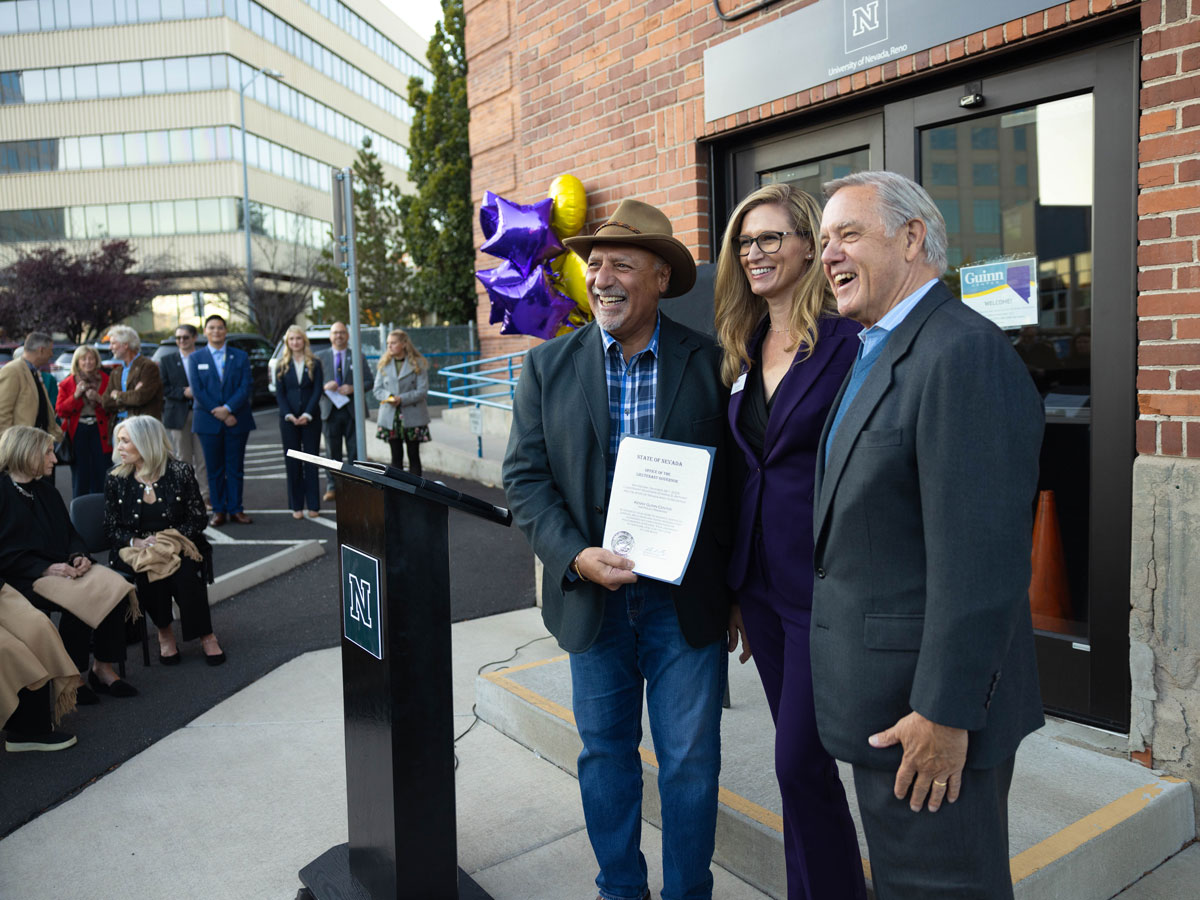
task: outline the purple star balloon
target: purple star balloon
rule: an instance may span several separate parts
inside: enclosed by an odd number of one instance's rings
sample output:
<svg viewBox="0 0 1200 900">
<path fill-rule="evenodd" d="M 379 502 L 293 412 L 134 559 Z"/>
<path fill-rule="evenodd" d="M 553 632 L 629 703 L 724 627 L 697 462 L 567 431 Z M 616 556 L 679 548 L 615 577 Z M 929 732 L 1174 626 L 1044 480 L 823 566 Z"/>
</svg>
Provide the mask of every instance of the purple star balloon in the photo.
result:
<svg viewBox="0 0 1200 900">
<path fill-rule="evenodd" d="M 481 230 L 486 241 L 492 238 L 497 228 L 498 214 L 496 205 L 497 195 L 490 191 L 485 191 L 483 202 L 479 213 Z"/>
<path fill-rule="evenodd" d="M 497 268 L 477 271 L 476 275 L 486 288 L 491 302 L 490 323 L 502 322 L 501 334 L 523 334 L 545 339 L 551 338 L 575 306 L 574 301 L 551 287 L 544 269 L 538 265 L 529 275 L 523 275 L 511 262 L 507 261 Z"/>
<path fill-rule="evenodd" d="M 554 201 L 550 197 L 530 206 L 513 203 L 494 194 L 497 218 L 495 233 L 480 247 L 483 251 L 511 262 L 523 275 L 528 276 L 542 260 L 555 256 L 563 250 L 563 246 L 550 227 L 550 220 Z M 486 231 L 483 209 L 481 209 L 481 226 Z M 485 194 L 485 209 L 488 200 Z"/>
</svg>

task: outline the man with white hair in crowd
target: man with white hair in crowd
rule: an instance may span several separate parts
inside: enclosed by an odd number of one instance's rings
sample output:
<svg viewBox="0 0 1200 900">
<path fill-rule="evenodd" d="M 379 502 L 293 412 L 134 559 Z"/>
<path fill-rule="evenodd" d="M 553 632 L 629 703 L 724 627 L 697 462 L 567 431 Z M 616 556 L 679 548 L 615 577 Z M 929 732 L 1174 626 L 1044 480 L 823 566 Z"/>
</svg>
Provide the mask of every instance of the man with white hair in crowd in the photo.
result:
<svg viewBox="0 0 1200 900">
<path fill-rule="evenodd" d="M 0 433 L 15 425 L 28 425 L 47 431 L 57 441 L 61 439 L 62 432 L 55 418 L 54 409 L 39 370 L 49 362 L 53 354 L 53 340 L 49 334 L 35 331 L 26 337 L 21 358 L 15 358 L 0 368 Z"/>
<path fill-rule="evenodd" d="M 163 387 L 158 365 L 149 358 L 140 354 L 140 339 L 138 333 L 130 326 L 116 325 L 109 330 L 109 340 L 113 358 L 120 363 L 119 367 L 114 367 L 110 374 L 109 390 L 102 399 L 103 406 L 118 422 L 135 415 L 150 415 L 161 420 L 163 409 Z"/>
</svg>

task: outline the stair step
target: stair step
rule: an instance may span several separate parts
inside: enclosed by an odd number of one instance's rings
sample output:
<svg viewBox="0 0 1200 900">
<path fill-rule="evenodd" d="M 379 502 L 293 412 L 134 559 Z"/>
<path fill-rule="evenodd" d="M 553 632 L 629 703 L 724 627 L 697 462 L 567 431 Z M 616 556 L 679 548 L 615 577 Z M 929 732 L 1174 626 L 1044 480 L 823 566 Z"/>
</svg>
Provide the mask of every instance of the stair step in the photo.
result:
<svg viewBox="0 0 1200 900">
<path fill-rule="evenodd" d="M 1074 900 L 1108 900 L 1191 841 L 1196 833 L 1190 784 L 1081 744 L 1082 727 L 1054 721 L 1021 743 L 1010 798 L 1010 848 L 1016 900 L 1070 897 Z M 723 758 L 715 860 L 735 875 L 772 897 L 786 897 L 780 798 L 773 770 L 773 723 L 754 667 L 732 664 L 730 673 L 732 708 L 725 710 L 722 723 Z M 477 713 L 483 721 L 574 775 L 580 742 L 571 712 L 569 664 L 565 655 L 480 676 L 476 681 Z M 648 722 L 643 724 L 644 819 L 660 826 L 655 757 Z M 855 821 L 868 880 L 870 873 L 849 768 L 839 764 Z"/>
</svg>

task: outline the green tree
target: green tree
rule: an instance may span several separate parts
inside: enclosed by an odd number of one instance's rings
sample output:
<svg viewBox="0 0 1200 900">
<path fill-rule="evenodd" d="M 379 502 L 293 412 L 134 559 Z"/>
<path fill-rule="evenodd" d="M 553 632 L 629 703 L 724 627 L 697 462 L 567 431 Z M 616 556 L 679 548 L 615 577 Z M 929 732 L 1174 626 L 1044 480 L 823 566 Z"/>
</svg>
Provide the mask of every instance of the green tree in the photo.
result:
<svg viewBox="0 0 1200 900">
<path fill-rule="evenodd" d="M 400 210 L 410 254 L 415 267 L 413 290 L 413 312 L 453 323 L 465 323 L 473 318 L 476 304 L 469 149 L 463 0 L 442 0 L 443 21 L 437 24 L 426 54 L 435 80 L 430 90 L 417 77 L 409 80 L 409 102 L 415 111 L 409 135 L 410 177 L 417 193 L 401 197 Z"/>
<path fill-rule="evenodd" d="M 377 154 L 371 150 L 371 139 L 366 137 L 353 165 L 356 268 L 358 279 L 360 317 L 364 323 L 374 324 L 405 320 L 410 314 L 409 303 L 410 271 L 405 260 L 405 244 L 397 204 L 399 189 L 387 180 Z M 341 268 L 335 264 L 332 249 L 323 251 L 318 273 L 322 280 L 336 286 L 322 289 L 323 317 L 331 321 L 349 321 L 349 301 L 346 278 Z"/>
</svg>

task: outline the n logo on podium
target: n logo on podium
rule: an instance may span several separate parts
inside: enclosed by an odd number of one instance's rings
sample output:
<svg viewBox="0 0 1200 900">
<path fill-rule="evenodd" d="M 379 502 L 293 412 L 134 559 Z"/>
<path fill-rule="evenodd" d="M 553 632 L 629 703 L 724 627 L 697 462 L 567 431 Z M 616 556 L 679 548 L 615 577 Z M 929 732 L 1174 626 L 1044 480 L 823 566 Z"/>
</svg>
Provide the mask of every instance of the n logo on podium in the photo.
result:
<svg viewBox="0 0 1200 900">
<path fill-rule="evenodd" d="M 380 567 L 378 559 L 344 544 L 341 549 L 343 616 L 343 628 L 346 639 L 379 659 L 383 658 L 382 649 L 382 630 L 380 618 Z"/>
</svg>

